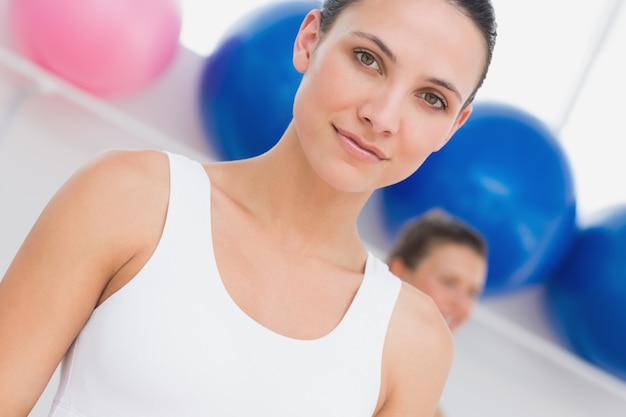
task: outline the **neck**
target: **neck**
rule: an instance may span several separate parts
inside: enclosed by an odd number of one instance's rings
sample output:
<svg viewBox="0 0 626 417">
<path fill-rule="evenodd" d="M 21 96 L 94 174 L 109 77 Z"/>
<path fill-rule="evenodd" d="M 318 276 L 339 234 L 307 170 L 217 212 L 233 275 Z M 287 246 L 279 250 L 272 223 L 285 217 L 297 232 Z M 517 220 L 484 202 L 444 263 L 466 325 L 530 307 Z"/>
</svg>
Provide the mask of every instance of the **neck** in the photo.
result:
<svg viewBox="0 0 626 417">
<path fill-rule="evenodd" d="M 229 173 L 223 175 L 224 185 L 231 197 L 244 205 L 251 214 L 262 222 L 270 226 L 273 231 L 282 235 L 281 238 L 313 249 L 337 253 L 346 252 L 346 247 L 355 248 L 355 253 L 362 255 L 363 250 L 357 227 L 357 219 L 371 193 L 344 192 L 334 188 L 316 174 L 303 153 L 294 131 L 290 127 L 275 147 L 261 156 L 246 160 L 227 164 Z"/>
</svg>

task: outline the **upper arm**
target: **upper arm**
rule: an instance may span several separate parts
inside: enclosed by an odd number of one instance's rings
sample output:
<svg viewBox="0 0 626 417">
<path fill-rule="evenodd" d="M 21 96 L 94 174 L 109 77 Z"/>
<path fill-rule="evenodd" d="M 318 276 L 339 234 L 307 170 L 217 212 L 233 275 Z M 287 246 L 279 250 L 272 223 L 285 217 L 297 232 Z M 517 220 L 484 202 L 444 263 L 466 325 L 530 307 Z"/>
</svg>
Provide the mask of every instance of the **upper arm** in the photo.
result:
<svg viewBox="0 0 626 417">
<path fill-rule="evenodd" d="M 146 231 L 158 221 L 164 209 L 153 210 L 154 215 L 145 215 L 152 206 L 167 203 L 166 193 L 157 190 L 163 187 L 163 181 L 149 182 L 149 174 L 163 170 L 166 156 L 148 152 L 109 151 L 101 155 L 76 173 L 62 186 L 45 207 L 21 246 L 0 283 L 0 415 L 26 415 L 37 400 L 63 356 L 90 315 L 111 278 L 145 247 L 146 238 L 152 237 Z"/>
<path fill-rule="evenodd" d="M 393 314 L 384 348 L 383 365 L 383 392 L 376 417 L 432 417 L 436 411 L 451 367 L 453 355 L 453 342 L 449 329 L 433 301 L 415 288 L 404 283 Z"/>
</svg>

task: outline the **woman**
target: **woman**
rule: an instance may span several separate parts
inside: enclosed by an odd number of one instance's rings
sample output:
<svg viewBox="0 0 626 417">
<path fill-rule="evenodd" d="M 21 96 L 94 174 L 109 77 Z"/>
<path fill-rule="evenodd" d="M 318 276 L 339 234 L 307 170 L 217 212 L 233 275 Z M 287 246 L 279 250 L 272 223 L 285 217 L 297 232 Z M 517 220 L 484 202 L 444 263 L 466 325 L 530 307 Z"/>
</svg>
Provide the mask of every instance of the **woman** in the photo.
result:
<svg viewBox="0 0 626 417">
<path fill-rule="evenodd" d="M 201 165 L 184 157 L 154 150 L 106 152 L 74 175 L 49 202 L 0 283 L 0 416 L 26 416 L 61 360 L 63 372 L 51 416 L 375 416 L 431 416 L 435 409 L 451 364 L 452 342 L 447 327 L 430 298 L 394 277 L 383 262 L 368 253 L 359 237 L 355 221 L 372 191 L 409 176 L 432 151 L 441 148 L 471 113 L 471 101 L 487 73 L 495 37 L 494 13 L 488 0 L 455 1 L 441 0 L 329 0 L 305 16 L 294 43 L 293 64 L 304 75 L 294 101 L 293 119 L 275 147 L 263 155 L 247 160 Z"/>
<path fill-rule="evenodd" d="M 441 312 L 450 330 L 454 332 L 467 321 L 476 302 L 484 287 L 487 274 L 487 244 L 481 234 L 463 221 L 439 209 L 433 209 L 408 224 L 390 252 L 388 263 L 391 272 L 400 278 L 424 292 L 431 297 Z"/>
<path fill-rule="evenodd" d="M 430 296 L 443 316 L 450 330 L 454 332 L 467 321 L 476 302 L 484 287 L 487 274 L 487 244 L 480 232 L 476 230 L 462 220 L 452 216 L 440 209 L 432 209 L 407 225 L 390 252 L 388 263 L 390 271 L 403 280 Z M 433 417 L 444 417 L 442 412 L 439 408 Z"/>
</svg>

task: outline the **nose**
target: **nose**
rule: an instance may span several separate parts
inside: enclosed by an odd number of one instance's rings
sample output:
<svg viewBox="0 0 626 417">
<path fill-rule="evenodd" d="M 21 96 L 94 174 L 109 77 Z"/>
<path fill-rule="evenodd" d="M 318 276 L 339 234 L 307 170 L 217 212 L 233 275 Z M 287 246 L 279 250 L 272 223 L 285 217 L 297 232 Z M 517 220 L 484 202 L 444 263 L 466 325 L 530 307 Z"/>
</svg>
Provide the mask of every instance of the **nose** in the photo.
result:
<svg viewBox="0 0 626 417">
<path fill-rule="evenodd" d="M 371 128 L 374 132 L 386 135 L 391 135 L 397 133 L 401 125 L 403 101 L 403 95 L 387 86 L 380 86 L 369 94 L 367 98 L 358 109 L 358 117 Z"/>
</svg>

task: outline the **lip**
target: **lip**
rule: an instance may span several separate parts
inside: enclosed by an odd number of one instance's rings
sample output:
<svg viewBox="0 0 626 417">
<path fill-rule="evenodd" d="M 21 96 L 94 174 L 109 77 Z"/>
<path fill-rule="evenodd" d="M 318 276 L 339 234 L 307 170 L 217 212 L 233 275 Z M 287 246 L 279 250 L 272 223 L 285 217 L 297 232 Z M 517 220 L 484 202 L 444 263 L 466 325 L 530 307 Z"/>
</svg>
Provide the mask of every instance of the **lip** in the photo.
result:
<svg viewBox="0 0 626 417">
<path fill-rule="evenodd" d="M 381 150 L 365 141 L 364 139 L 357 135 L 347 131 L 341 130 L 335 127 L 335 129 L 338 134 L 339 142 L 346 151 L 355 157 L 365 162 L 377 162 L 388 159 L 386 155 Z"/>
</svg>

